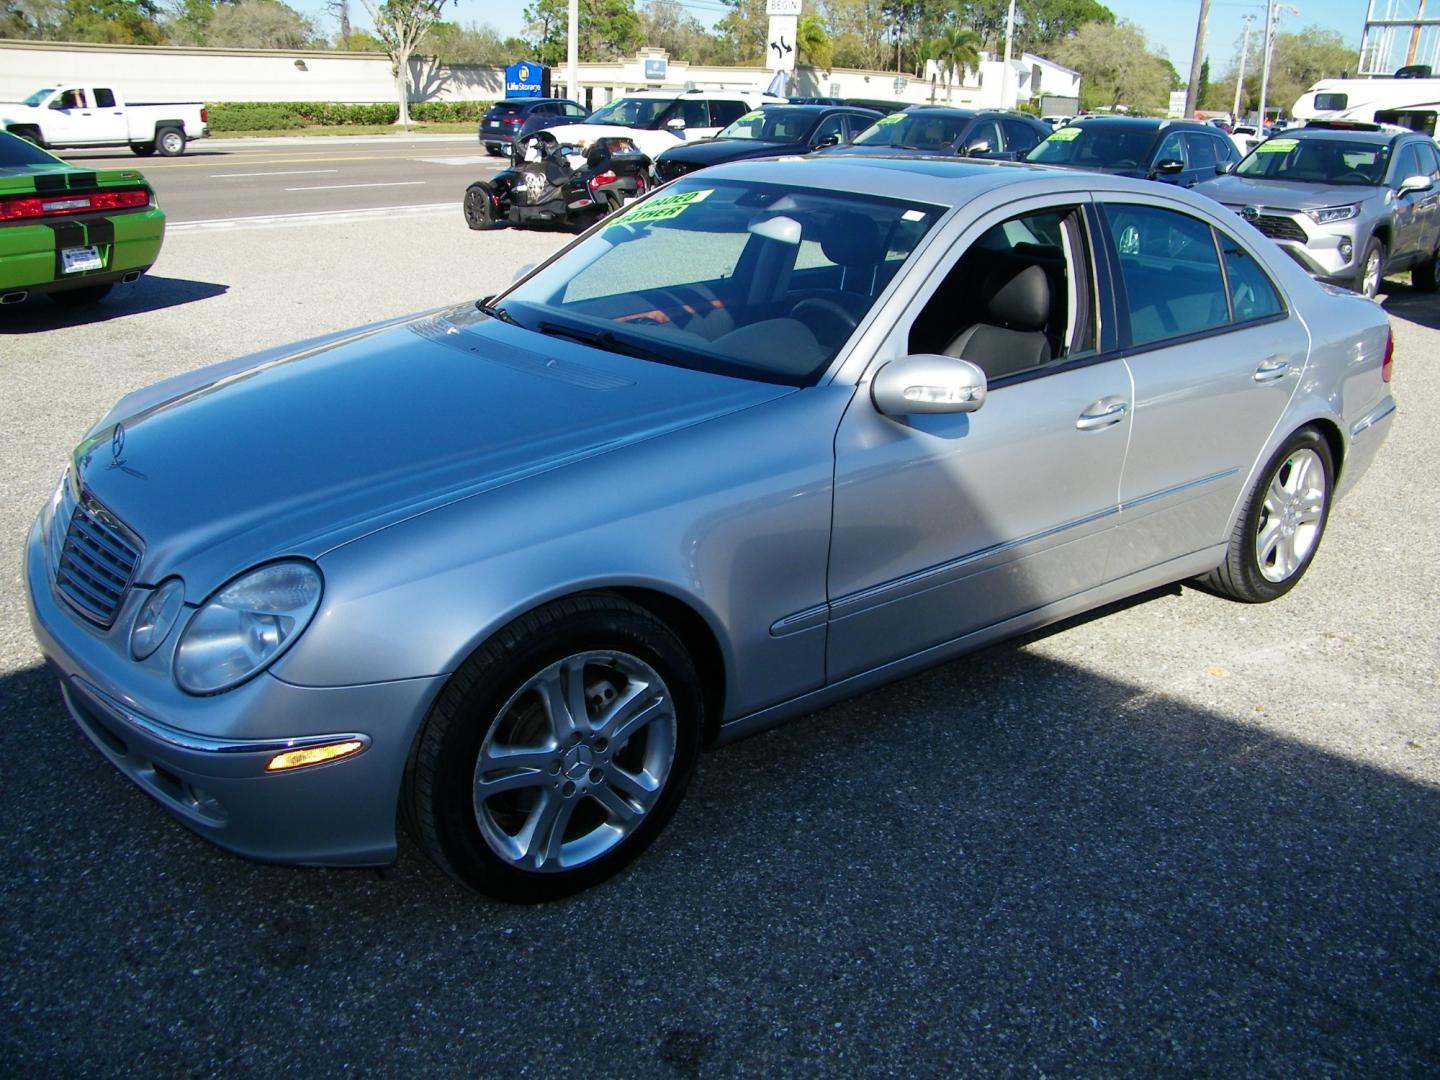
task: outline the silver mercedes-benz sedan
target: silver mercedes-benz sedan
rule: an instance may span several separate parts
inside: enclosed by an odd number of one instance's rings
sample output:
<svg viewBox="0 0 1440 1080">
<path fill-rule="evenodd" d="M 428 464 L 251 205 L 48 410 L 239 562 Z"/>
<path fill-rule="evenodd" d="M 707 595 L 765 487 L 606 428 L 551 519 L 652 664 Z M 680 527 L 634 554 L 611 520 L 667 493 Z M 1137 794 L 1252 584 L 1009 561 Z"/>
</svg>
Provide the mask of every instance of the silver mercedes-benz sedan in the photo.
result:
<svg viewBox="0 0 1440 1080">
<path fill-rule="evenodd" d="M 213 366 L 128 395 L 88 432 L 30 534 L 26 562 L 34 628 L 73 716 L 101 753 L 189 827 L 235 853 L 278 862 L 363 866 L 393 859 L 399 817 L 426 852 L 459 881 L 507 900 L 555 898 L 608 877 L 652 842 L 679 802 L 701 751 L 992 642 L 1162 584 L 1191 578 L 1240 601 L 1270 601 L 1295 586 L 1316 554 L 1332 502 L 1367 469 L 1392 423 L 1391 334 L 1377 305 L 1315 284 L 1290 258 L 1219 204 L 1155 184 L 1023 166 L 853 157 L 736 163 L 686 177 L 607 219 L 497 297 Z"/>
</svg>

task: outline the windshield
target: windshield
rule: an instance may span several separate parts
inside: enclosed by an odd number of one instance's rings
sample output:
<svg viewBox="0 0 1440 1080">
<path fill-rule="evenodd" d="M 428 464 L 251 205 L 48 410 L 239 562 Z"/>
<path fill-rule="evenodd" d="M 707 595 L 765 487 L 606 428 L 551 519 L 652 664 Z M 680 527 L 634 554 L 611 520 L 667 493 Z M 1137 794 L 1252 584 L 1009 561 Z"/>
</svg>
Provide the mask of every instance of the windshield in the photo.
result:
<svg viewBox="0 0 1440 1080">
<path fill-rule="evenodd" d="M 0 132 L 0 168 L 9 168 L 42 165 L 50 166 L 60 163 L 58 159 L 27 141 L 5 132 Z"/>
<path fill-rule="evenodd" d="M 854 138 L 853 144 L 875 147 L 884 146 L 930 150 L 950 149 L 958 140 L 968 121 L 964 115 L 931 111 L 909 112 L 896 112 L 885 116 Z"/>
<path fill-rule="evenodd" d="M 33 107 L 38 107 L 48 97 L 55 91 L 56 87 L 43 87 L 30 95 L 23 100 L 22 104 Z"/>
<path fill-rule="evenodd" d="M 725 139 L 745 139 L 792 143 L 803 142 L 816 116 L 808 111 L 794 111 L 781 108 L 770 108 L 747 113 L 721 131 L 717 137 Z"/>
<path fill-rule="evenodd" d="M 529 330 L 582 341 L 613 352 L 711 373 L 796 386 L 810 385 L 822 374 L 945 208 L 808 188 L 705 179 L 702 174 L 674 181 L 661 192 L 617 214 L 545 268 L 493 303 L 497 315 Z"/>
<path fill-rule="evenodd" d="M 1335 138 L 1309 138 L 1303 139 L 1276 137 L 1261 143 L 1235 167 L 1235 175 L 1251 179 L 1336 185 L 1372 186 L 1384 182 L 1389 146 Z"/>
<path fill-rule="evenodd" d="M 642 98 L 621 98 L 599 109 L 588 118 L 588 123 L 626 126 L 647 129 L 652 127 L 661 115 L 672 103 L 672 99 Z"/>
<path fill-rule="evenodd" d="M 1157 135 L 1154 129 L 1115 128 L 1104 125 L 1077 125 L 1073 124 L 1054 132 L 1026 155 L 1025 160 L 1036 163 L 1103 169 L 1140 168 L 1147 160 Z"/>
</svg>

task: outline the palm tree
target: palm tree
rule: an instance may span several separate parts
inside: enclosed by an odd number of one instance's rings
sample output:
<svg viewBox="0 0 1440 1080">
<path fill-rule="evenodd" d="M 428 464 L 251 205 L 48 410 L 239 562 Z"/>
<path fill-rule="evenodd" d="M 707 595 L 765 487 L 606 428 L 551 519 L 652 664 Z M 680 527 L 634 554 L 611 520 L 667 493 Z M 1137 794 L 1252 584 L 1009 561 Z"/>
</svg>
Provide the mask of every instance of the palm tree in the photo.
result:
<svg viewBox="0 0 1440 1080">
<path fill-rule="evenodd" d="M 957 76 L 962 83 L 966 72 L 972 70 L 979 71 L 981 38 L 975 31 L 951 25 L 945 27 L 940 36 L 932 45 L 932 55 L 946 80 L 947 101 L 951 100 L 952 94 L 951 87 Z"/>
<path fill-rule="evenodd" d="M 814 14 L 806 14 L 799 17 L 796 33 L 797 61 L 799 56 L 804 56 L 810 66 L 829 71 L 831 64 L 832 51 L 831 43 L 824 20 L 821 16 Z"/>
</svg>

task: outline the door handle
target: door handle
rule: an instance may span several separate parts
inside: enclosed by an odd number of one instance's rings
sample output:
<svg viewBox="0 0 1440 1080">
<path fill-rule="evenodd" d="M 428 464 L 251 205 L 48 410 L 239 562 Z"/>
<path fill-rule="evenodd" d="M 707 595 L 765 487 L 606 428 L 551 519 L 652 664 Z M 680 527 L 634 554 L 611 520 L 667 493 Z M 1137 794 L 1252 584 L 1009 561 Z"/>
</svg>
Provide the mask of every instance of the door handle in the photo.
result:
<svg viewBox="0 0 1440 1080">
<path fill-rule="evenodd" d="M 1276 357 L 1272 357 L 1263 362 L 1256 370 L 1253 378 L 1258 384 L 1277 380 L 1289 373 L 1290 368 L 1289 361 Z"/>
<path fill-rule="evenodd" d="M 1118 402 L 1105 406 L 1103 402 L 1095 402 L 1075 420 L 1075 427 L 1082 431 L 1098 430 L 1112 426 L 1120 422 L 1128 411 L 1128 403 Z"/>
</svg>

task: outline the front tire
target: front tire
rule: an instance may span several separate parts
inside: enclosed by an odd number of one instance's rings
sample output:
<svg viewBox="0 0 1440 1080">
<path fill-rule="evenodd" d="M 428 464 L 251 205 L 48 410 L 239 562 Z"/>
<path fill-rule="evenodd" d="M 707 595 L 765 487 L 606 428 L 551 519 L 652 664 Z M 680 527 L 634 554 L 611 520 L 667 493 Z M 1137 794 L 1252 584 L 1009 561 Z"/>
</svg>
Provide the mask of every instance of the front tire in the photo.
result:
<svg viewBox="0 0 1440 1080">
<path fill-rule="evenodd" d="M 482 231 L 492 229 L 496 226 L 490 186 L 482 182 L 471 183 L 466 190 L 463 201 L 463 212 L 469 229 Z"/>
<path fill-rule="evenodd" d="M 155 154 L 157 148 L 155 142 L 130 143 L 130 149 L 135 155 L 145 157 L 151 156 Z"/>
<path fill-rule="evenodd" d="M 186 140 L 182 131 L 174 127 L 164 127 L 157 130 L 155 144 L 160 155 L 168 157 L 179 156 L 185 152 L 186 146 Z"/>
<path fill-rule="evenodd" d="M 1249 603 L 1269 602 L 1283 595 L 1297 584 L 1314 558 L 1327 524 L 1334 478 L 1334 462 L 1328 442 L 1315 429 L 1306 428 L 1294 434 L 1270 457 L 1247 499 L 1229 543 L 1225 562 L 1200 582 L 1226 597 Z"/>
<path fill-rule="evenodd" d="M 1372 237 L 1368 242 L 1352 287 L 1358 293 L 1372 300 L 1378 295 L 1383 278 L 1387 250 L 1383 242 L 1377 238 Z"/>
<path fill-rule="evenodd" d="M 31 127 L 17 127 L 9 129 L 11 134 L 34 145 L 43 149 L 45 144 L 41 137 L 39 129 Z"/>
<path fill-rule="evenodd" d="M 647 611 L 621 598 L 600 593 L 555 602 L 518 619 L 492 637 L 452 677 L 427 718 L 407 766 L 403 807 L 412 832 L 427 855 L 459 882 L 505 901 L 531 903 L 563 897 L 602 881 L 626 866 L 655 839 L 681 800 L 697 758 L 703 719 L 702 697 L 694 665 L 676 634 Z"/>
</svg>

